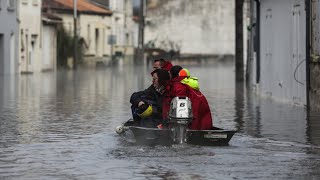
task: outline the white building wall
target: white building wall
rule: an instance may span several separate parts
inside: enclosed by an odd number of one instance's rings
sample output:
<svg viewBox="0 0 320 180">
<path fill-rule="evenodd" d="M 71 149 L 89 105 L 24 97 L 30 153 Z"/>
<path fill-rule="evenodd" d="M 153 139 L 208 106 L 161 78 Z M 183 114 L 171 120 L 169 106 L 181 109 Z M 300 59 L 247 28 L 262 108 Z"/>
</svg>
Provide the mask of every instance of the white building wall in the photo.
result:
<svg viewBox="0 0 320 180">
<path fill-rule="evenodd" d="M 133 37 L 134 29 L 134 23 L 132 19 L 132 11 L 133 7 L 132 2 L 131 0 L 110 0 L 110 8 L 112 12 L 113 10 L 112 21 L 112 34 L 117 36 L 116 37 L 116 46 L 123 47 L 133 46 L 133 41 L 134 41 Z"/>
<path fill-rule="evenodd" d="M 292 102 L 298 104 L 306 104 L 306 68 L 305 57 L 306 59 L 305 40 L 306 34 L 305 30 L 306 24 L 305 5 L 303 0 L 284 0 L 280 1 L 274 0 L 262 0 L 260 11 L 261 12 L 260 19 L 261 23 L 260 32 L 261 36 L 260 43 L 260 93 L 278 100 L 288 102 Z"/>
<path fill-rule="evenodd" d="M 146 17 L 145 36 L 145 44 L 150 41 L 154 41 L 156 46 L 168 50 L 171 48 L 168 42 L 175 42 L 179 47 L 181 53 L 199 54 L 197 53 L 206 54 L 213 54 L 222 55 L 229 54 L 233 55 L 235 51 L 235 47 L 234 42 L 235 42 L 234 11 L 235 5 L 233 0 L 203 0 L 199 1 L 191 0 L 170 0 L 164 3 L 160 0 L 159 1 L 160 6 L 147 9 Z"/>
<path fill-rule="evenodd" d="M 0 3 L 0 58 L 0 74 L 13 74 L 17 73 L 18 63 L 17 57 L 18 51 L 17 53 L 18 47 L 17 49 L 18 43 L 18 33 L 17 12 L 18 14 L 17 1 L 15 0 L 11 0 L 12 6 L 9 6 L 8 1 L 1 0 Z"/>
<path fill-rule="evenodd" d="M 42 47 L 41 38 L 41 12 L 42 0 L 19 0 L 19 7 L 20 11 L 19 15 L 20 25 L 19 47 L 20 53 L 19 58 L 20 72 L 25 73 L 41 72 L 42 67 L 41 56 Z"/>
<path fill-rule="evenodd" d="M 111 17 L 109 16 L 82 14 L 80 14 L 78 20 L 78 32 L 80 37 L 84 38 L 85 42 L 86 42 L 87 48 L 85 48 L 85 56 L 100 57 L 109 56 L 111 51 L 110 48 L 112 48 L 108 44 L 108 37 L 111 32 Z M 73 35 L 73 14 L 55 14 L 62 18 L 64 27 L 70 35 Z"/>
<path fill-rule="evenodd" d="M 106 16 L 92 15 L 81 14 L 79 18 L 79 22 L 80 28 L 79 35 L 84 38 L 89 48 L 85 51 L 85 55 L 94 55 L 98 57 L 102 57 L 108 55 L 110 55 L 111 50 L 109 49 L 112 48 L 108 44 L 108 37 L 110 33 L 111 25 L 111 18 L 110 16 Z"/>
<path fill-rule="evenodd" d="M 51 70 L 56 70 L 57 56 L 57 34 L 55 26 L 43 24 L 42 29 L 42 71 Z"/>
</svg>

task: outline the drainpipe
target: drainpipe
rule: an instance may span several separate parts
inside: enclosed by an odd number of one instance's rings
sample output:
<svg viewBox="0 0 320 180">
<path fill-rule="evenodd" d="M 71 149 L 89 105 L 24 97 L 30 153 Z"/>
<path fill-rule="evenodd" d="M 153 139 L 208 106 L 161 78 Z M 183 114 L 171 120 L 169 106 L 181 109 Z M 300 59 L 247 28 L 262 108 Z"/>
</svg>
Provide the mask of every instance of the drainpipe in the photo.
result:
<svg viewBox="0 0 320 180">
<path fill-rule="evenodd" d="M 74 59 L 73 64 L 73 68 L 76 69 L 77 69 L 77 46 L 78 48 L 77 41 L 77 37 L 78 39 L 77 34 L 77 0 L 73 0 L 74 12 L 74 50 L 73 57 Z"/>
<path fill-rule="evenodd" d="M 244 80 L 244 72 L 243 53 L 243 0 L 235 0 L 235 36 L 236 40 L 235 45 L 235 59 L 236 77 L 236 81 L 241 82 L 245 81 Z"/>
<path fill-rule="evenodd" d="M 307 0 L 305 1 L 306 11 L 306 100 L 307 112 L 309 112 L 310 108 L 309 92 L 310 90 L 310 43 L 311 35 L 310 31 L 312 26 L 312 24 L 310 16 L 312 12 L 311 4 L 311 0 Z"/>
<path fill-rule="evenodd" d="M 260 0 L 255 0 L 256 2 L 256 12 L 256 37 L 255 42 L 256 58 L 257 62 L 256 65 L 256 84 L 259 84 L 260 82 Z"/>
</svg>

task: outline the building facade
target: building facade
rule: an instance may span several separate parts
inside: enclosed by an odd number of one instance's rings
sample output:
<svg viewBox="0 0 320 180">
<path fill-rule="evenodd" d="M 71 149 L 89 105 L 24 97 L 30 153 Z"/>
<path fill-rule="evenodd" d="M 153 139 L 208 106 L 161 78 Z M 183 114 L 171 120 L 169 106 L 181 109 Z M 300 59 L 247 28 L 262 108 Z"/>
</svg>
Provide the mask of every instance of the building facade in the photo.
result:
<svg viewBox="0 0 320 180">
<path fill-rule="evenodd" d="M 41 12 L 42 0 L 19 0 L 19 7 L 20 10 L 19 15 L 19 21 L 20 19 L 19 30 L 20 35 L 19 38 L 19 69 L 21 73 L 28 73 L 41 72 L 42 65 L 41 52 L 42 54 L 41 31 Z"/>
<path fill-rule="evenodd" d="M 233 0 L 203 0 L 199 1 L 189 0 L 149 0 L 145 16 L 145 36 L 144 43 L 154 45 L 155 47 L 163 49 L 167 51 L 170 50 L 180 51 L 181 54 L 192 54 L 227 55 L 234 55 L 235 49 L 235 28 L 234 11 L 235 5 Z"/>
<path fill-rule="evenodd" d="M 109 7 L 112 12 L 113 12 L 112 19 L 112 34 L 115 39 L 114 46 L 114 53 L 117 57 L 117 55 L 123 56 L 125 60 L 132 62 L 134 51 L 134 42 L 135 24 L 132 18 L 133 18 L 133 5 L 131 0 L 109 0 Z"/>
<path fill-rule="evenodd" d="M 54 15 L 44 12 L 42 12 L 42 22 L 41 26 L 42 44 L 42 68 L 41 66 L 42 71 L 55 71 L 57 68 L 57 27 L 62 24 L 62 19 Z"/>
<path fill-rule="evenodd" d="M 310 101 L 310 110 L 320 112 L 320 0 L 313 0 L 311 4 L 311 13 L 312 11 L 311 18 L 311 53 L 310 74 L 310 93 L 309 97 Z"/>
<path fill-rule="evenodd" d="M 252 1 L 251 12 L 252 12 L 251 35 L 249 49 L 248 67 L 249 75 L 249 82 L 257 91 L 260 95 L 284 102 L 301 105 L 307 105 L 307 97 L 306 56 L 306 9 L 304 0 L 283 0 L 279 1 L 275 0 L 261 0 L 260 2 Z"/>
<path fill-rule="evenodd" d="M 85 0 L 77 0 L 77 35 L 79 36 L 80 40 L 84 42 L 85 46 L 84 51 L 84 60 L 85 64 L 90 65 L 94 65 L 100 61 L 109 61 L 110 59 L 111 46 L 108 43 L 108 37 L 111 33 L 111 18 L 112 12 L 104 8 L 98 6 L 89 1 Z M 73 36 L 74 25 L 73 10 L 73 0 L 44 0 L 44 9 L 49 12 L 61 18 L 65 29 L 69 34 Z"/>
<path fill-rule="evenodd" d="M 18 51 L 18 47 L 17 49 L 18 43 L 18 28 L 17 15 L 19 11 L 18 9 L 17 2 L 16 0 L 1 0 L 0 3 L 0 58 L 0 74 L 13 74 L 17 73 L 18 65 L 18 55 L 17 57 Z"/>
</svg>

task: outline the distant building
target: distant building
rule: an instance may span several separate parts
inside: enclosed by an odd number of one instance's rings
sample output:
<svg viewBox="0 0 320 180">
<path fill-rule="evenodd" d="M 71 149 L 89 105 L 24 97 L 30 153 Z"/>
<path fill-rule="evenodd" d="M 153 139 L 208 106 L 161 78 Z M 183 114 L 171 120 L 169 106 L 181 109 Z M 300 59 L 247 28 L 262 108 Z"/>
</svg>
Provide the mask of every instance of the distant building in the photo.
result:
<svg viewBox="0 0 320 180">
<path fill-rule="evenodd" d="M 61 25 L 62 23 L 62 18 L 59 17 L 49 13 L 43 12 L 42 13 L 42 26 L 41 30 L 42 38 L 42 71 L 52 71 L 56 70 L 57 66 L 57 26 Z"/>
<path fill-rule="evenodd" d="M 233 56 L 235 51 L 235 22 L 234 11 L 235 7 L 234 0 L 163 0 L 148 0 L 145 18 L 145 36 L 144 43 L 149 47 L 155 46 L 154 47 L 163 49 L 167 51 L 171 50 L 178 51 L 182 54 L 189 54 L 216 55 L 221 56 L 228 55 Z"/>
<path fill-rule="evenodd" d="M 9 1 L 0 0 L 0 55 L 0 74 L 13 74 L 17 73 L 18 63 L 18 55 L 17 57 L 18 51 L 17 45 L 18 39 L 18 31 L 17 14 L 18 12 L 16 0 L 7 0 Z"/>
<path fill-rule="evenodd" d="M 42 50 L 41 51 L 42 46 L 41 39 L 41 10 L 42 0 L 19 0 L 19 17 L 20 23 L 19 27 L 20 31 L 19 42 L 19 52 L 20 50 L 19 59 L 19 68 L 21 73 L 28 73 L 41 72 L 42 68 L 42 60 L 41 56 Z"/>
<path fill-rule="evenodd" d="M 99 61 L 104 61 L 110 59 L 111 46 L 108 43 L 108 38 L 111 33 L 111 18 L 112 12 L 104 8 L 98 6 L 89 1 L 85 0 L 78 0 L 77 5 L 78 23 L 77 30 L 79 37 L 84 41 L 85 45 L 85 50 L 84 54 L 85 58 L 85 63 L 88 64 L 95 65 Z M 73 0 L 43 0 L 43 9 L 44 11 L 55 15 L 61 18 L 63 22 L 64 27 L 70 35 L 73 35 L 74 24 L 73 19 Z"/>
<path fill-rule="evenodd" d="M 133 18 L 133 7 L 132 0 L 109 0 L 109 8 L 113 11 L 112 20 L 112 35 L 114 35 L 116 41 L 115 42 L 114 51 L 116 56 L 119 55 L 125 57 L 125 59 L 129 61 L 133 59 L 134 49 L 134 34 L 136 34 L 135 28 L 135 24 L 132 18 Z"/>
</svg>

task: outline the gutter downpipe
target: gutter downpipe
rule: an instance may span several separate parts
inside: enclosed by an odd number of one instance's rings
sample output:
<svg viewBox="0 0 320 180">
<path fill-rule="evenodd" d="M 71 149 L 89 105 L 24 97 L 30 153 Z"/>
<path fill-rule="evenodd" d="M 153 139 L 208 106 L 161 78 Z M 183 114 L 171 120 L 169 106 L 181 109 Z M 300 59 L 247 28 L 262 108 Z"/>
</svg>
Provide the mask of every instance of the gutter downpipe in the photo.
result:
<svg viewBox="0 0 320 180">
<path fill-rule="evenodd" d="M 255 0 L 256 2 L 256 33 L 255 45 L 256 55 L 257 64 L 255 65 L 257 66 L 256 69 L 256 84 L 260 84 L 260 0 Z"/>
<path fill-rule="evenodd" d="M 312 22 L 310 16 L 312 12 L 310 0 L 305 0 L 306 12 L 306 104 L 307 112 L 309 115 L 310 107 L 310 101 L 309 97 L 310 85 L 310 43 L 311 35 L 310 31 L 312 26 Z"/>
<path fill-rule="evenodd" d="M 77 0 L 73 0 L 73 5 L 74 15 L 73 13 L 74 17 L 73 16 L 74 24 L 74 42 L 73 42 L 74 48 L 73 57 L 74 59 L 73 64 L 74 62 L 73 66 L 73 69 L 77 70 L 78 61 L 77 52 L 78 44 L 77 29 Z"/>
</svg>

